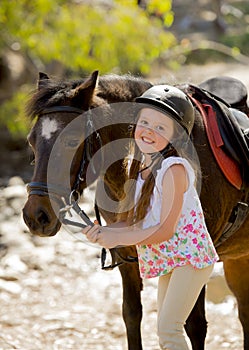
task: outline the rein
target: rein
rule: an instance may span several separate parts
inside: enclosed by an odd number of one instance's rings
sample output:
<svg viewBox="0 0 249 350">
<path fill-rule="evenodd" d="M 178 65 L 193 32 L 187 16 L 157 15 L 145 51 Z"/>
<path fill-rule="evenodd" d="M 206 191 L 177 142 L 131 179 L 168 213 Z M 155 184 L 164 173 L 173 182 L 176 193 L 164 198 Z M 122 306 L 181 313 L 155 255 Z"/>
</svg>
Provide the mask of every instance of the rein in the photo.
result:
<svg viewBox="0 0 249 350">
<path fill-rule="evenodd" d="M 80 228 L 84 228 L 87 226 L 93 226 L 94 224 L 90 219 L 83 209 L 81 209 L 78 203 L 80 196 L 80 188 L 81 184 L 84 180 L 84 172 L 85 166 L 91 158 L 92 147 L 88 137 L 85 142 L 86 143 L 84 148 L 83 155 L 79 171 L 75 182 L 69 196 L 68 196 L 69 190 L 53 184 L 48 184 L 44 182 L 36 182 L 36 181 L 28 183 L 27 188 L 28 195 L 50 196 L 61 205 L 62 202 L 64 206 L 59 211 L 59 220 L 64 224 L 74 226 Z M 138 261 L 137 257 L 127 256 L 125 259 L 118 251 L 119 246 L 111 249 L 112 253 L 112 260 L 111 265 L 105 266 L 106 257 L 107 253 L 105 248 L 102 248 L 101 255 L 101 268 L 104 270 L 109 270 L 126 263 L 133 263 Z M 54 113 L 68 112 L 82 114 L 84 111 L 78 108 L 67 106 L 55 106 L 44 109 L 38 116 Z M 101 150 L 102 148 L 102 141 L 100 135 L 97 130 L 95 130 L 91 114 L 91 110 L 88 110 L 87 115 L 87 120 L 86 124 L 89 129 L 89 135 L 95 133 Z M 74 210 L 80 217 L 84 223 L 79 223 L 65 218 L 65 214 L 67 213 L 71 214 L 70 210 Z M 101 224 L 100 213 L 97 204 L 95 204 L 95 212 L 97 220 Z M 115 254 L 120 261 L 116 262 Z M 96 175 L 96 171 L 93 166 L 93 171 Z M 102 160 L 103 162 L 103 155 L 101 151 Z M 64 199 L 68 197 L 68 201 Z"/>
</svg>

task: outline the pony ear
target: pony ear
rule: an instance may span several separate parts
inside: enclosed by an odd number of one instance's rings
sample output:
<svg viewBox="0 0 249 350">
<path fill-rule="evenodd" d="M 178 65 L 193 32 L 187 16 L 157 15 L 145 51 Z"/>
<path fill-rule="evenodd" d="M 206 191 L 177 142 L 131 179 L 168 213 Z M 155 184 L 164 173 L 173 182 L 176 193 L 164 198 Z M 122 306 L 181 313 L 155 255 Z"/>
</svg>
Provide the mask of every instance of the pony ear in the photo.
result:
<svg viewBox="0 0 249 350">
<path fill-rule="evenodd" d="M 98 83 L 98 79 L 99 71 L 97 70 L 95 71 L 91 74 L 91 76 L 82 84 L 86 87 L 84 88 L 88 87 L 92 87 L 93 89 L 93 90 L 97 87 Z"/>
<path fill-rule="evenodd" d="M 89 78 L 88 78 L 80 85 L 74 89 L 70 91 L 70 96 L 76 105 L 86 111 L 89 107 L 93 98 L 96 87 L 97 89 L 98 81 L 98 77 L 99 73 L 98 71 L 94 71 Z"/>
<path fill-rule="evenodd" d="M 39 90 L 47 85 L 47 83 L 49 79 L 48 75 L 46 73 L 40 72 L 39 73 L 38 86 L 38 90 Z"/>
</svg>

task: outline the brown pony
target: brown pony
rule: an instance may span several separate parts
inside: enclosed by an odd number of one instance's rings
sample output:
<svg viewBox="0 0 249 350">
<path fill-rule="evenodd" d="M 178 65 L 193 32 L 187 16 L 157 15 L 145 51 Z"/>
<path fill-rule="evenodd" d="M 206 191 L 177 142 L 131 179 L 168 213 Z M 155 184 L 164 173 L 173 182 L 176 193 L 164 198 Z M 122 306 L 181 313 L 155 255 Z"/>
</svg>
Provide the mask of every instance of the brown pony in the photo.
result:
<svg viewBox="0 0 249 350">
<path fill-rule="evenodd" d="M 109 75 L 98 78 L 98 72 L 94 72 L 90 77 L 84 80 L 64 82 L 52 81 L 46 74 L 40 74 L 37 92 L 33 96 L 28 106 L 28 114 L 37 118 L 28 138 L 35 156 L 35 167 L 33 177 L 29 187 L 29 197 L 23 210 L 23 217 L 32 234 L 43 236 L 53 236 L 59 231 L 61 224 L 59 217 L 60 208 L 64 206 L 61 197 L 68 198 L 72 190 L 76 190 L 70 195 L 77 199 L 75 193 L 82 192 L 89 184 L 98 179 L 96 195 L 103 184 L 112 202 L 117 203 L 122 194 L 125 176 L 122 164 L 126 151 L 126 147 L 107 147 L 109 142 L 128 138 L 130 121 L 132 121 L 133 109 L 122 108 L 118 103 L 131 102 L 151 86 L 149 82 L 130 76 L 121 76 Z M 199 158 L 202 174 L 201 200 L 208 228 L 214 242 L 218 241 L 236 203 L 242 199 L 243 193 L 231 185 L 221 172 L 209 147 L 201 116 L 197 113 L 192 135 L 195 148 Z M 224 269 L 227 282 L 237 299 L 240 319 L 244 333 L 244 349 L 249 349 L 249 217 L 243 225 L 229 238 L 217 248 L 220 259 L 224 264 Z M 123 317 L 126 325 L 129 350 L 142 350 L 140 328 L 142 309 L 140 295 L 142 284 L 136 263 L 124 263 L 119 265 L 123 283 Z M 205 289 L 204 287 L 186 325 L 186 329 L 192 343 L 193 350 L 203 350 L 207 328 L 204 305 Z M 129 256 L 137 256 L 135 247 L 117 248 L 114 258 L 118 264 L 124 258 L 129 262 Z M 101 209 L 101 213 L 107 222 L 113 222 L 115 218 L 115 204 L 112 210 Z M 68 132 L 64 132 L 76 119 L 80 120 L 80 127 L 72 127 Z M 110 165 L 105 163 L 107 157 L 116 160 Z M 98 148 L 107 149 L 98 157 Z M 58 156 L 59 161 L 51 162 L 51 153 L 55 160 Z M 95 160 L 93 166 L 89 165 L 93 156 Z M 104 176 L 102 171 L 103 165 L 106 170 Z M 105 124 L 99 123 L 108 120 Z"/>
</svg>

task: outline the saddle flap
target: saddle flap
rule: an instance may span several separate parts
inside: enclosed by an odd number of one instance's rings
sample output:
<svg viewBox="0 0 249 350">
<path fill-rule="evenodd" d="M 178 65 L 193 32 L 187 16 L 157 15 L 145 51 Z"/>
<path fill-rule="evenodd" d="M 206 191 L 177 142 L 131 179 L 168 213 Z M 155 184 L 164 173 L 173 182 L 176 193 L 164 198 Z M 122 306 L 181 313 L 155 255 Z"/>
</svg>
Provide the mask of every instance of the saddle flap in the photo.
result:
<svg viewBox="0 0 249 350">
<path fill-rule="evenodd" d="M 234 109 L 225 109 L 224 106 L 220 106 L 220 114 L 217 110 L 217 120 L 219 125 L 219 129 L 224 143 L 224 147 L 227 152 L 240 164 L 242 168 L 246 167 L 249 168 L 249 143 L 248 134 L 245 130 L 249 130 L 249 118 L 243 113 Z"/>
<path fill-rule="evenodd" d="M 249 187 L 249 138 L 248 140 L 249 132 L 249 118 L 243 113 L 233 108 L 229 108 L 229 105 L 224 101 L 194 85 L 190 85 L 191 93 L 192 97 L 199 102 L 205 107 L 206 114 L 206 123 L 212 131 L 213 136 L 216 147 L 221 147 L 225 153 L 237 163 L 241 172 L 243 183 L 242 187 Z M 216 123 L 212 117 L 213 111 L 215 115 Z M 215 128 L 218 124 L 218 133 Z M 222 142 L 220 139 L 221 136 Z"/>
</svg>

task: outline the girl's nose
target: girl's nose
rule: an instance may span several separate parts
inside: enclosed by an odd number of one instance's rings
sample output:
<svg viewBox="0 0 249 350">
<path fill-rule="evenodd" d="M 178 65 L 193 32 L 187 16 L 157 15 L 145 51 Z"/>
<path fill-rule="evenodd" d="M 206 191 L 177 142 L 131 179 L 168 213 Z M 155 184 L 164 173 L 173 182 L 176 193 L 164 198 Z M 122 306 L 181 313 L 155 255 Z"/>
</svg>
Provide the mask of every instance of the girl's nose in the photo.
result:
<svg viewBox="0 0 249 350">
<path fill-rule="evenodd" d="M 152 128 L 147 126 L 146 128 L 145 126 L 145 130 L 148 134 L 152 134 L 154 131 Z"/>
</svg>

